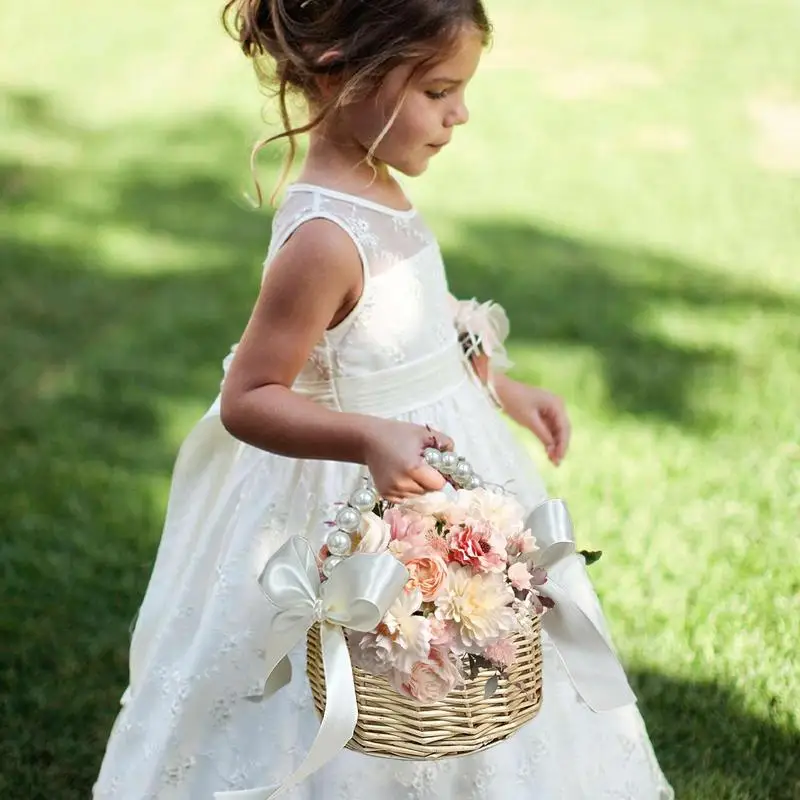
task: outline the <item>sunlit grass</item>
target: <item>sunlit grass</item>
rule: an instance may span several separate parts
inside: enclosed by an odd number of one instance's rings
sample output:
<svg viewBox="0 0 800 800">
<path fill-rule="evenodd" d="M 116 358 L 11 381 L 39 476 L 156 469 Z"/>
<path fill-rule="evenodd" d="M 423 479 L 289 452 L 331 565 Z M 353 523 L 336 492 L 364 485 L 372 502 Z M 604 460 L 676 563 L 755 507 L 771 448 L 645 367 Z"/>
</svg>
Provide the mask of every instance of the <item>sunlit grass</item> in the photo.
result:
<svg viewBox="0 0 800 800">
<path fill-rule="evenodd" d="M 472 121 L 411 192 L 439 234 L 456 294 L 496 298 L 510 310 L 516 373 L 565 395 L 576 427 L 572 453 L 560 471 L 549 468 L 530 436 L 526 437 L 553 491 L 569 500 L 583 544 L 606 550 L 594 573 L 620 651 L 629 666 L 660 758 L 681 799 L 800 798 L 800 682 L 795 653 L 800 634 L 800 444 L 800 272 L 797 184 L 800 144 L 790 141 L 800 98 L 796 8 L 780 0 L 749 9 L 730 0 L 704 5 L 495 0 L 496 44 L 471 90 Z M 175 450 L 218 389 L 221 360 L 247 320 L 269 234 L 269 213 L 247 210 L 249 145 L 260 132 L 261 99 L 246 65 L 220 31 L 213 11 L 179 0 L 171 5 L 33 2 L 0 10 L 0 23 L 20 44 L 0 51 L 0 183 L 5 207 L 0 226 L 0 341 L 9 363 L 0 393 L 2 608 L 0 789 L 10 798 L 86 798 L 126 677 L 127 629 L 145 586 L 159 536 Z M 273 181 L 279 152 L 262 160 L 262 180 Z"/>
</svg>

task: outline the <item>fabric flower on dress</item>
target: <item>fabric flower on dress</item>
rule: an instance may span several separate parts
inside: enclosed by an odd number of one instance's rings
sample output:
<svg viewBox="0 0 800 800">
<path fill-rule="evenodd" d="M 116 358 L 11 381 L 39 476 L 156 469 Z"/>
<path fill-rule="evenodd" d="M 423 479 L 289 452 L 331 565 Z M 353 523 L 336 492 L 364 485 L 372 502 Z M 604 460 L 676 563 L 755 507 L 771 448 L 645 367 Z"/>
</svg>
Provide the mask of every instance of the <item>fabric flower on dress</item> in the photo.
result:
<svg viewBox="0 0 800 800">
<path fill-rule="evenodd" d="M 455 311 L 455 326 L 461 335 L 466 334 L 478 340 L 481 349 L 491 360 L 492 369 L 507 369 L 514 365 L 508 358 L 504 345 L 510 330 L 509 320 L 503 307 L 492 301 L 481 303 L 474 299 L 458 301 Z"/>
</svg>

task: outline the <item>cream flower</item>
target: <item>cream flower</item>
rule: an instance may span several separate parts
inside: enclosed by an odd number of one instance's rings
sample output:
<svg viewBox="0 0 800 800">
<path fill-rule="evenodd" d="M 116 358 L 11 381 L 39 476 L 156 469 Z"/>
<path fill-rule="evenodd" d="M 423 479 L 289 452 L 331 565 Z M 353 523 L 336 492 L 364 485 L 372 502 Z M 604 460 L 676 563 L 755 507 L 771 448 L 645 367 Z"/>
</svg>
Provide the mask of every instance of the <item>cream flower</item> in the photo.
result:
<svg viewBox="0 0 800 800">
<path fill-rule="evenodd" d="M 373 512 L 368 512 L 363 515 L 362 524 L 359 535 L 360 539 L 356 547 L 356 552 L 372 554 L 384 552 L 388 548 L 391 533 L 389 525 L 382 519 Z"/>
<path fill-rule="evenodd" d="M 421 609 L 422 597 L 420 590 L 415 588 L 410 591 L 403 591 L 393 604 L 376 630 L 375 635 L 382 638 L 380 646 L 389 647 L 390 652 L 388 658 L 394 668 L 409 675 L 415 662 L 427 659 L 430 651 L 432 634 L 430 621 L 416 613 Z"/>
<path fill-rule="evenodd" d="M 451 513 L 452 517 L 459 511 L 463 516 L 464 520 L 470 518 L 484 521 L 501 533 L 506 540 L 522 532 L 524 527 L 524 512 L 522 507 L 515 498 L 498 491 L 493 491 L 482 488 L 474 490 L 459 490 L 455 502 L 455 507 Z"/>
<path fill-rule="evenodd" d="M 466 650 L 482 649 L 497 639 L 517 630 L 516 616 L 511 606 L 515 598 L 514 593 L 503 574 L 491 573 L 472 573 L 471 569 L 452 563 L 448 570 L 448 578 L 445 588 L 435 601 L 436 607 L 435 616 L 441 620 L 452 620 L 458 627 L 461 642 Z"/>
<path fill-rule="evenodd" d="M 452 499 L 444 491 L 435 491 L 422 495 L 411 497 L 405 500 L 400 504 L 399 508 L 405 510 L 409 510 L 426 517 L 436 517 L 445 514 L 449 509 L 452 504 Z"/>
<path fill-rule="evenodd" d="M 394 669 L 393 650 L 393 643 L 391 638 L 374 633 L 361 633 L 353 631 L 347 633 L 352 663 L 356 666 L 373 675 L 382 675 L 390 673 Z"/>
</svg>

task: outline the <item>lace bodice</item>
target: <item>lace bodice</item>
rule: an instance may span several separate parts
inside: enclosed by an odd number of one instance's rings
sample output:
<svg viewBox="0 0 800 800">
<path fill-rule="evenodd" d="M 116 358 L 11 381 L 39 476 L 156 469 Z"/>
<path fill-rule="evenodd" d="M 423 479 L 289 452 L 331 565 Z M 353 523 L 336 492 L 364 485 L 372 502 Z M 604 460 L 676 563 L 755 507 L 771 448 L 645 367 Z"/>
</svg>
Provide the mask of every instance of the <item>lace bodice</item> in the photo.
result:
<svg viewBox="0 0 800 800">
<path fill-rule="evenodd" d="M 312 352 L 298 379 L 298 384 L 331 380 L 337 377 L 367 375 L 415 362 L 453 345 L 456 337 L 442 257 L 435 238 L 415 209 L 400 211 L 354 196 L 307 184 L 295 184 L 289 187 L 287 197 L 275 216 L 271 243 L 265 265 L 265 273 L 278 250 L 301 225 L 313 219 L 327 219 L 338 225 L 352 238 L 360 255 L 364 272 L 364 289 L 358 304 L 346 319 L 328 331 Z"/>
</svg>

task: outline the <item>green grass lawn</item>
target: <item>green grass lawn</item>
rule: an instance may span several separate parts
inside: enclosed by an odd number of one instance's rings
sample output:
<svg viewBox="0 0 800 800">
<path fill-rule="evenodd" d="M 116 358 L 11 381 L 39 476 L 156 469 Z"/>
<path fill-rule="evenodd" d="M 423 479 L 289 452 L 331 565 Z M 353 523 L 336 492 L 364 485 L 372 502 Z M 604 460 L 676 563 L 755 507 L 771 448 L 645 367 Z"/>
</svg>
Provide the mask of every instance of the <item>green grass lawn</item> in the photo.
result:
<svg viewBox="0 0 800 800">
<path fill-rule="evenodd" d="M 549 485 L 569 501 L 584 545 L 607 551 L 593 572 L 662 763 L 680 798 L 723 800 L 800 798 L 800 416 L 800 59 L 796 45 L 800 13 L 790 0 L 737 3 L 492 0 L 498 39 L 471 91 L 473 121 L 410 192 L 440 233 L 455 293 L 496 298 L 511 312 L 516 373 L 565 395 L 577 428 L 571 456 L 555 471 L 536 452 Z M 8 362 L 0 392 L 0 570 L 0 792 L 5 799 L 86 799 L 125 683 L 128 627 L 145 587 L 158 539 L 173 460 L 182 437 L 217 391 L 221 359 L 247 319 L 268 239 L 269 215 L 249 211 L 244 203 L 250 142 L 261 132 L 261 102 L 248 67 L 218 27 L 213 3 L 26 2 L 0 4 L 0 25 L 13 45 L 0 48 L 0 175 L 4 212 L 0 226 L 0 345 Z M 277 152 L 262 161 L 265 182 L 277 172 Z"/>
</svg>

